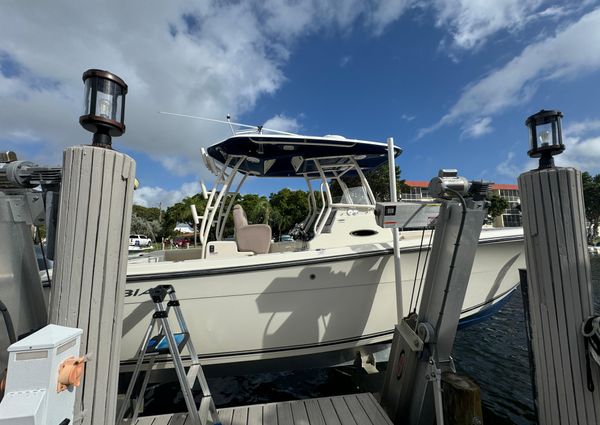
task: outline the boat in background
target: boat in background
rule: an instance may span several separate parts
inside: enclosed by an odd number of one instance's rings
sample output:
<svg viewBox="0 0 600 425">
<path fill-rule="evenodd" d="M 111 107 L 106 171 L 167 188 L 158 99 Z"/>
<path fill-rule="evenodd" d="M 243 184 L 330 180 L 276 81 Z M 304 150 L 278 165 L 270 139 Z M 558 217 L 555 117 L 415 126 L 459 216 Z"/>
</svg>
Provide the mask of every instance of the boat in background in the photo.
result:
<svg viewBox="0 0 600 425">
<path fill-rule="evenodd" d="M 198 219 L 200 248 L 164 251 L 146 258 L 139 258 L 128 267 L 123 331 L 122 363 L 127 371 L 142 340 L 153 311 L 147 291 L 160 283 L 174 286 L 203 365 L 213 366 L 234 364 L 246 371 L 255 370 L 258 363 L 284 361 L 288 367 L 298 367 L 290 361 L 298 358 L 305 367 L 317 365 L 305 361 L 309 354 L 321 366 L 338 364 L 353 359 L 357 352 L 375 351 L 391 341 L 394 326 L 397 321 L 394 267 L 391 229 L 378 228 L 374 215 L 375 199 L 363 172 L 384 164 L 388 157 L 387 144 L 345 138 L 338 136 L 314 137 L 283 133 L 267 133 L 259 130 L 241 131 L 201 152 L 204 164 L 215 176 L 215 184 L 209 192 L 201 185 L 208 206 Z M 524 266 L 522 229 L 484 229 L 481 236 L 461 316 L 462 323 L 471 323 L 492 314 L 514 290 L 519 281 L 518 269 Z M 248 224 L 243 209 L 234 202 L 248 176 L 264 178 L 295 177 L 304 179 L 308 189 L 309 215 L 297 227 L 300 240 L 271 242 L 271 228 L 264 224 Z M 418 301 L 417 285 L 428 249 L 429 229 L 403 231 L 400 243 L 404 313 L 416 308 Z M 235 240 L 225 240 L 224 229 L 232 212 L 235 230 Z M 439 205 L 424 203 L 429 220 L 435 219 Z M 343 195 L 335 200 L 329 185 L 336 181 Z M 360 183 L 352 187 L 347 184 L 349 176 L 357 176 Z M 395 147 L 394 157 L 402 151 Z"/>
</svg>

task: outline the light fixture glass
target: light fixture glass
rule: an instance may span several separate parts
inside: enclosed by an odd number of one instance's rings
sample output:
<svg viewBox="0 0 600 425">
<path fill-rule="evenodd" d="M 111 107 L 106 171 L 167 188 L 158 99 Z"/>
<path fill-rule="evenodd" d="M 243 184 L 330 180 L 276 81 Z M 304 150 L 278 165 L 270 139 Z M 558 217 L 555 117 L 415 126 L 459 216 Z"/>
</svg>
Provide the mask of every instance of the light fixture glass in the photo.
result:
<svg viewBox="0 0 600 425">
<path fill-rule="evenodd" d="M 551 131 L 549 130 L 544 130 L 539 134 L 538 138 L 539 137 L 540 144 L 542 147 L 545 146 L 549 146 L 549 145 L 552 141 L 551 135 Z"/>
<path fill-rule="evenodd" d="M 561 119 L 563 115 L 560 111 L 554 110 L 541 110 L 541 111 L 527 118 L 525 123 L 529 130 L 529 148 L 528 155 L 533 158 L 540 158 L 540 168 L 548 168 L 554 166 L 553 156 L 565 150 L 562 141 Z"/>
<path fill-rule="evenodd" d="M 110 72 L 96 69 L 90 69 L 83 74 L 84 88 L 84 114 L 80 118 L 80 124 L 87 130 L 94 133 L 93 144 L 106 147 L 111 147 L 111 137 L 117 137 L 121 135 L 125 132 L 124 116 L 125 104 L 125 98 L 128 88 L 123 80 Z"/>
</svg>

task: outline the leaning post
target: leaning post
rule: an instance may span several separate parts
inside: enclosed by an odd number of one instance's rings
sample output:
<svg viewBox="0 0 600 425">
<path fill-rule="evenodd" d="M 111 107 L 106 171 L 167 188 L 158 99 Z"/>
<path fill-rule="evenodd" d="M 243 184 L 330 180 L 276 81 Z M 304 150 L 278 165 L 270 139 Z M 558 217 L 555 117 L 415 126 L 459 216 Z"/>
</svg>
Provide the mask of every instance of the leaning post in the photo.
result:
<svg viewBox="0 0 600 425">
<path fill-rule="evenodd" d="M 51 296 L 50 322 L 59 325 L 82 328 L 81 353 L 89 356 L 81 389 L 77 394 L 74 423 L 85 425 L 115 424 L 116 405 L 125 282 L 127 262 L 128 238 L 131 216 L 136 163 L 128 156 L 111 149 L 111 138 L 124 133 L 124 102 L 127 86 L 120 78 L 106 71 L 88 70 L 83 77 L 86 88 L 86 112 L 80 119 L 81 125 L 94 133 L 93 144 L 89 146 L 76 146 L 65 149 L 63 159 L 63 182 L 61 186 L 55 273 Z"/>
<path fill-rule="evenodd" d="M 541 424 L 582 425 L 596 425 L 600 423 L 600 388 L 591 390 L 593 385 L 600 387 L 600 375 L 598 366 L 591 364 L 586 365 L 586 345 L 581 331 L 583 322 L 593 314 L 590 267 L 586 240 L 583 192 L 580 171 L 573 168 L 554 167 L 553 155 L 560 153 L 564 150 L 561 132 L 561 112 L 543 110 L 527 119 L 526 124 L 529 128 L 530 146 L 528 153 L 531 157 L 540 158 L 539 168 L 520 174 L 518 181 L 521 196 L 528 282 L 530 324 L 537 395 L 538 416 Z"/>
</svg>

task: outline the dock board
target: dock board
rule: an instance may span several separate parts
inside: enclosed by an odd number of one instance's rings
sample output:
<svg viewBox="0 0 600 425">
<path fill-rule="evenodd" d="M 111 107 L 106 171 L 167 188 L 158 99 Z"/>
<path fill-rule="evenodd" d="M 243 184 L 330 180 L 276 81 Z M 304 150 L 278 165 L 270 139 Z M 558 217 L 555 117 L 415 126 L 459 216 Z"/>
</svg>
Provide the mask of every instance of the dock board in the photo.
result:
<svg viewBox="0 0 600 425">
<path fill-rule="evenodd" d="M 282 402 L 218 409 L 220 419 L 223 425 L 393 425 L 387 415 L 371 393 L 363 393 L 340 396 Z M 134 425 L 187 425 L 187 414 L 180 413 L 156 416 L 139 417 Z M 125 420 L 126 425 L 131 423 Z"/>
</svg>

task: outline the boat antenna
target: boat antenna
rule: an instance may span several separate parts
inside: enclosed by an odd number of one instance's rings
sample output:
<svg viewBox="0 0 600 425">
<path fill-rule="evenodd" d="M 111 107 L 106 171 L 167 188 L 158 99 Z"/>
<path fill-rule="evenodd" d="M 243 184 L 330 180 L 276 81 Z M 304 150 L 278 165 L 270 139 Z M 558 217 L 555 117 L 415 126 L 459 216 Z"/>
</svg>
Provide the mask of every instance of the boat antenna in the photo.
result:
<svg viewBox="0 0 600 425">
<path fill-rule="evenodd" d="M 226 121 L 215 119 L 203 117 L 184 114 L 175 113 L 163 111 L 159 111 L 160 114 L 176 116 L 201 120 L 226 124 L 242 127 L 254 129 L 260 133 L 264 130 L 275 133 L 280 134 L 296 136 L 299 134 L 277 130 L 265 128 L 262 126 L 250 125 L 233 122 L 230 119 L 229 114 Z"/>
<path fill-rule="evenodd" d="M 231 118 L 229 114 L 228 114 L 226 118 L 227 118 L 227 122 L 228 122 L 233 135 L 235 135 L 235 132 L 232 125 L 231 121 L 230 117 Z"/>
</svg>

